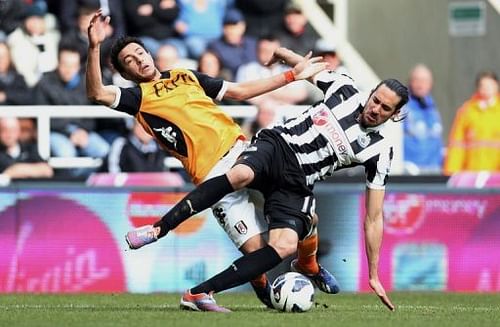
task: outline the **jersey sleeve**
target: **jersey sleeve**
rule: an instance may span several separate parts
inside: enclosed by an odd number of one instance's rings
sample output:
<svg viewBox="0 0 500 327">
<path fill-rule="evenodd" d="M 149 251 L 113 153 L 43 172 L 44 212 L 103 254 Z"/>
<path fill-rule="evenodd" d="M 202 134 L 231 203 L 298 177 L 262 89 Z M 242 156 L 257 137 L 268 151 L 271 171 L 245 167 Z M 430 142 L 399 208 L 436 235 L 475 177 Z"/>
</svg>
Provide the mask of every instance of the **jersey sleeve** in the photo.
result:
<svg viewBox="0 0 500 327">
<path fill-rule="evenodd" d="M 379 189 L 384 190 L 389 176 L 392 161 L 393 157 L 393 146 L 387 148 L 387 150 L 372 158 L 365 163 L 366 181 L 366 186 L 371 189 Z"/>
<path fill-rule="evenodd" d="M 116 87 L 116 94 L 115 101 L 110 106 L 110 108 L 120 111 L 125 112 L 133 116 L 135 116 L 139 110 L 141 102 L 142 94 L 140 87 L 136 86 L 137 87 L 126 88 L 122 88 Z"/>
<path fill-rule="evenodd" d="M 213 99 L 222 100 L 227 89 L 227 83 L 223 79 L 217 78 L 213 78 L 205 74 L 196 71 L 192 71 L 198 80 L 201 86 L 204 90 L 206 95 Z"/>
<path fill-rule="evenodd" d="M 325 96 L 334 93 L 342 87 L 348 85 L 354 87 L 354 82 L 352 78 L 344 74 L 339 74 L 334 71 L 325 70 L 315 75 L 313 80 L 315 85 L 322 91 Z"/>
</svg>

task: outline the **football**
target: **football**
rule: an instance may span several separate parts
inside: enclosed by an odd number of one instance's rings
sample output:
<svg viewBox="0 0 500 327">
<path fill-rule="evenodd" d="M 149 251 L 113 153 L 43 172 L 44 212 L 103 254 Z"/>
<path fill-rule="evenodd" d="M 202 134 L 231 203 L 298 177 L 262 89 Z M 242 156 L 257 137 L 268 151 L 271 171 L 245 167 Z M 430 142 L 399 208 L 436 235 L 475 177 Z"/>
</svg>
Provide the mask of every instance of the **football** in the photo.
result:
<svg viewBox="0 0 500 327">
<path fill-rule="evenodd" d="M 294 272 L 288 272 L 277 277 L 271 285 L 271 301 L 275 309 L 286 312 L 305 312 L 311 309 L 314 302 L 314 288 L 310 280 L 302 274 Z"/>
</svg>

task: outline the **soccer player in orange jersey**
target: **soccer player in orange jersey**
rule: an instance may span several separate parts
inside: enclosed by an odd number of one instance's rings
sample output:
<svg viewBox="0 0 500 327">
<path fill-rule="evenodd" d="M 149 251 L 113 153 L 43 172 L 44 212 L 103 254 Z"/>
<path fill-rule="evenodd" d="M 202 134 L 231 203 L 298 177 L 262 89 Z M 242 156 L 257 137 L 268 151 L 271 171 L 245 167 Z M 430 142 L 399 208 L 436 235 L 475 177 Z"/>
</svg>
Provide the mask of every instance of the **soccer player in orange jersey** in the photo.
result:
<svg viewBox="0 0 500 327">
<path fill-rule="evenodd" d="M 111 62 L 123 77 L 136 83 L 136 87 L 122 88 L 111 85 L 103 85 L 100 66 L 100 45 L 105 39 L 105 30 L 109 22 L 109 17 L 103 17 L 100 9 L 91 19 L 88 30 L 89 42 L 86 82 L 88 97 L 94 101 L 134 116 L 147 132 L 155 138 L 162 148 L 180 160 L 195 184 L 227 172 L 247 146 L 243 133 L 238 125 L 214 103 L 213 99 L 220 100 L 224 98 L 244 100 L 278 88 L 296 80 L 305 79 L 326 68 L 320 58 L 313 58 L 309 55 L 287 72 L 261 80 L 241 83 L 233 83 L 213 78 L 195 71 L 184 69 L 177 69 L 161 72 L 155 67 L 153 58 L 138 38 L 124 37 L 117 40 L 111 50 Z M 212 207 L 214 214 L 235 245 L 244 253 L 250 253 L 266 245 L 260 235 L 267 231 L 267 225 L 262 216 L 261 210 L 256 209 L 249 191 L 245 189 L 229 195 Z M 334 277 L 316 262 L 316 252 L 318 244 L 317 233 L 299 245 L 299 260 L 295 267 L 319 282 L 322 289 L 330 293 L 338 292 L 337 284 L 330 285 L 324 283 L 324 277 Z M 168 233 L 158 224 L 141 227 L 128 233 L 127 238 L 130 248 L 135 249 L 155 241 Z M 269 284 L 264 274 L 251 282 L 259 298 L 265 305 L 270 306 Z"/>
</svg>

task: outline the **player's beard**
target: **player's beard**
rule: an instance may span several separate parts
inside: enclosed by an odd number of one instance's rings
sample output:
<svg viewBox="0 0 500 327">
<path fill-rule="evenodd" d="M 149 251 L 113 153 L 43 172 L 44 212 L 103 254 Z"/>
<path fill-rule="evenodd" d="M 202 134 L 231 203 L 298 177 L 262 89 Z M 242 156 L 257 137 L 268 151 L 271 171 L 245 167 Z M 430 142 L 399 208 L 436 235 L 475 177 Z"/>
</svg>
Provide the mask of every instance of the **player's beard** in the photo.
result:
<svg viewBox="0 0 500 327">
<path fill-rule="evenodd" d="M 378 119 L 369 115 L 366 108 L 365 108 L 358 118 L 358 120 L 361 126 L 364 128 L 374 127 L 380 125 L 380 123 L 378 123 Z"/>
</svg>

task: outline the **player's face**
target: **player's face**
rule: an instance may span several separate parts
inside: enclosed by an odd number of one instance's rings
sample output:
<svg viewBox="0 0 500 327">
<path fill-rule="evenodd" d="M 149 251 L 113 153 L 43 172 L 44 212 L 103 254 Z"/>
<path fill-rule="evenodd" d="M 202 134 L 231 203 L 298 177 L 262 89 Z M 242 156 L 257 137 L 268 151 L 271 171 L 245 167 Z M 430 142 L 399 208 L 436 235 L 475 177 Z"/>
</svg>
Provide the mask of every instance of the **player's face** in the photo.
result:
<svg viewBox="0 0 500 327">
<path fill-rule="evenodd" d="M 153 80 L 157 74 L 158 71 L 154 65 L 154 61 L 150 53 L 146 51 L 143 47 L 136 43 L 129 43 L 119 52 L 118 58 L 122 64 L 125 72 L 126 78 L 136 82 L 145 82 Z"/>
<path fill-rule="evenodd" d="M 368 100 L 362 113 L 361 112 L 360 121 L 361 125 L 365 127 L 374 127 L 383 124 L 390 118 L 397 113 L 396 108 L 397 105 L 401 99 L 396 93 L 383 84 L 374 91 Z"/>
</svg>

